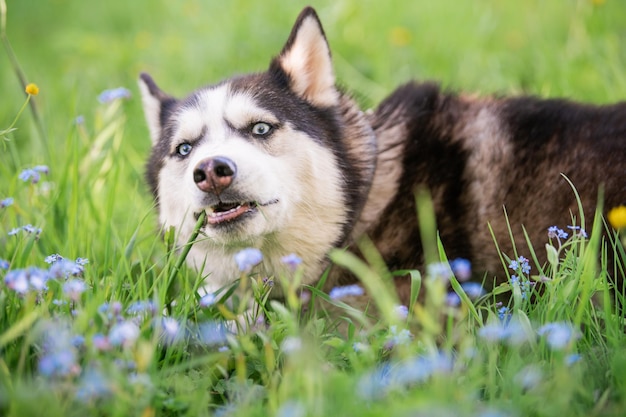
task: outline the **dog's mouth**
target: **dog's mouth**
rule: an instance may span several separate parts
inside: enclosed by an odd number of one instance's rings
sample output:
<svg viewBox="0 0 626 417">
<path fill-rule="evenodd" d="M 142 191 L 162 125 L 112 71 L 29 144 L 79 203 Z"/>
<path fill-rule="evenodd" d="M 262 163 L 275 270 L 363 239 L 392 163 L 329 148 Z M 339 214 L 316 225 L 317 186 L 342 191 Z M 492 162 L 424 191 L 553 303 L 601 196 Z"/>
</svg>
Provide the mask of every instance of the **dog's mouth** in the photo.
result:
<svg viewBox="0 0 626 417">
<path fill-rule="evenodd" d="M 262 204 L 255 202 L 233 202 L 235 203 L 220 202 L 215 205 L 207 207 L 204 211 L 206 212 L 206 224 L 211 225 L 218 225 L 226 223 L 230 223 L 241 219 L 248 214 L 256 212 L 259 206 L 265 206 L 277 203 L 279 200 L 273 200 Z M 194 213 L 194 217 L 198 219 L 201 212 Z"/>
<path fill-rule="evenodd" d="M 231 222 L 250 212 L 257 210 L 257 202 L 225 203 L 221 202 L 206 209 L 207 216 L 206 219 L 207 224 L 211 224 L 214 225 L 226 222 Z"/>
</svg>

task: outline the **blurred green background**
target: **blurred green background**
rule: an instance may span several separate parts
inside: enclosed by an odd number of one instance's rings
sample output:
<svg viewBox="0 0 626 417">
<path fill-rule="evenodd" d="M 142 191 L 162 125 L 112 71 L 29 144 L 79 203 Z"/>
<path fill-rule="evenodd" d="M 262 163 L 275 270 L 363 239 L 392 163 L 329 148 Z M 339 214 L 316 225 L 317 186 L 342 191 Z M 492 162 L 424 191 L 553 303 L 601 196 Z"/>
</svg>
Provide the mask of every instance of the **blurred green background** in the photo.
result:
<svg viewBox="0 0 626 417">
<path fill-rule="evenodd" d="M 418 0 L 408 1 L 337 0 L 311 2 L 320 15 L 332 49 L 338 78 L 366 106 L 374 106 L 398 84 L 413 78 L 437 80 L 449 88 L 482 94 L 530 93 L 548 97 L 561 96 L 600 103 L 626 99 L 626 0 L 499 1 Z M 78 115 L 83 115 L 88 129 L 92 126 L 98 95 L 102 90 L 122 86 L 133 90 L 134 98 L 124 104 L 128 120 L 124 137 L 124 161 L 129 165 L 127 181 L 135 183 L 132 189 L 146 191 L 142 184 L 143 163 L 150 146 L 136 86 L 138 72 L 149 71 L 165 91 L 180 97 L 200 85 L 212 83 L 236 73 L 264 70 L 272 56 L 279 52 L 300 9 L 308 3 L 300 1 L 200 1 L 116 0 L 101 2 L 78 0 L 8 0 L 8 37 L 29 80 L 38 84 L 42 91 L 36 99 L 44 121 L 53 158 L 60 153 Z M 0 126 L 8 127 L 24 98 L 5 53 L 0 53 Z M 21 119 L 15 137 L 21 161 L 11 161 L 18 170 L 26 164 L 46 163 L 29 114 Z"/>
</svg>

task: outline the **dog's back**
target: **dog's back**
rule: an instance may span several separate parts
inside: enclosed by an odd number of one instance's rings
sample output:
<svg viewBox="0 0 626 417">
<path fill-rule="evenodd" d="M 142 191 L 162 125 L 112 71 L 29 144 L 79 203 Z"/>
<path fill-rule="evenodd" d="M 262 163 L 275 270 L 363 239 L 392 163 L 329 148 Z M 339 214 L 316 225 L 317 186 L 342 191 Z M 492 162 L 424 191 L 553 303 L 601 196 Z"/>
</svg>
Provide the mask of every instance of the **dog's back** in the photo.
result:
<svg viewBox="0 0 626 417">
<path fill-rule="evenodd" d="M 490 225 L 502 251 L 510 257 L 514 256 L 505 211 L 520 253 L 529 254 L 522 226 L 537 250 L 540 262 L 545 261 L 543 245 L 547 240 L 547 229 L 551 226 L 581 225 L 583 214 L 579 212 L 575 194 L 567 179 L 572 182 L 583 203 L 585 226 L 589 227 L 600 195 L 607 209 L 626 203 L 626 103 L 604 106 L 582 105 L 563 100 L 544 100 L 532 97 L 504 98 L 472 98 L 444 92 L 436 85 L 410 83 L 399 88 L 379 106 L 371 118 L 379 143 L 378 166 L 370 197 L 362 216 L 369 234 L 391 268 L 414 268 L 424 263 L 416 212 L 415 191 L 420 185 L 431 192 L 436 213 L 438 230 L 449 259 L 458 257 L 470 259 L 476 272 L 502 275 L 502 264 L 489 229 Z"/>
</svg>

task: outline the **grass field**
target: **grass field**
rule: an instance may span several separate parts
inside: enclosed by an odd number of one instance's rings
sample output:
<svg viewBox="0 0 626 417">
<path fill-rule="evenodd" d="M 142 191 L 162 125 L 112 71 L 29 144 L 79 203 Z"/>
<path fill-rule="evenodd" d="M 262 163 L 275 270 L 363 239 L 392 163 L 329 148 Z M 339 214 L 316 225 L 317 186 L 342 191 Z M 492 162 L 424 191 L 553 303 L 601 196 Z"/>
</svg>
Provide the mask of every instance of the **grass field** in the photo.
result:
<svg viewBox="0 0 626 417">
<path fill-rule="evenodd" d="M 545 237 L 552 263 L 527 270 L 522 261 L 501 273 L 519 277 L 494 291 L 513 295 L 509 304 L 498 304 L 490 293 L 450 308 L 442 271 L 413 275 L 430 294 L 424 304 L 407 310 L 392 307 L 380 322 L 359 324 L 362 316 L 345 308 L 349 333 L 343 336 L 323 314 L 304 313 L 292 287 L 286 305 L 275 304 L 265 314 L 270 326 L 256 325 L 243 335 L 226 333 L 220 320 L 234 315 L 229 306 L 196 294 L 201 280 L 191 269 L 179 268 L 181 254 L 159 235 L 153 202 L 142 177 L 150 143 L 135 82 L 140 71 L 148 71 L 166 92 L 179 96 L 237 73 L 263 70 L 284 43 L 303 2 L 233 0 L 229 2 L 157 1 L 0 0 L 6 23 L 3 32 L 27 81 L 40 87 L 13 125 L 27 97 L 6 47 L 0 51 L 0 131 L 13 127 L 0 138 L 0 416 L 281 416 L 624 416 L 626 412 L 626 341 L 623 318 L 613 312 L 605 269 L 596 270 L 603 224 L 587 225 L 588 239 L 559 224 L 570 236 L 561 239 Z M 620 0 L 508 1 L 359 1 L 315 2 L 331 46 L 339 82 L 353 92 L 365 108 L 376 105 L 394 86 L 412 78 L 436 80 L 446 87 L 481 94 L 531 94 L 604 103 L 626 99 L 626 3 Z M 98 95 L 117 86 L 129 89 L 132 97 L 103 102 Z M 528 284 L 541 274 L 548 279 L 540 296 Z M 262 283 L 243 277 L 260 298 L 265 290 Z M 624 259 L 621 243 L 606 247 Z M 274 277 L 288 287 L 289 277 Z"/>
</svg>

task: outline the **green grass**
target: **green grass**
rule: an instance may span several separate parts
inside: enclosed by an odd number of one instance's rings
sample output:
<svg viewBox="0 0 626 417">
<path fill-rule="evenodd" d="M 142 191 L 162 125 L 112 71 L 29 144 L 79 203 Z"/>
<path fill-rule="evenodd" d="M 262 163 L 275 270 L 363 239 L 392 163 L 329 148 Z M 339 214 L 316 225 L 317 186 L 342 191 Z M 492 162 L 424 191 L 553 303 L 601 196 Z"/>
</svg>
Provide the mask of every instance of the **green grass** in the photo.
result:
<svg viewBox="0 0 626 417">
<path fill-rule="evenodd" d="M 551 264 L 536 266 L 531 253 L 519 253 L 531 260 L 532 271 L 520 278 L 521 285 L 505 284 L 470 304 L 465 296 L 459 309 L 446 306 L 446 288 L 434 274 L 412 272 L 414 285 L 428 289 L 426 301 L 415 304 L 405 320 L 395 315 L 393 296 L 382 284 L 390 275 L 371 251 L 366 264 L 339 252 L 332 259 L 358 272 L 367 287 L 375 289 L 382 319 L 377 323 L 335 301 L 345 317 L 338 323 L 325 317 L 322 310 L 303 312 L 291 277 L 274 277 L 289 293 L 287 305 L 271 303 L 264 312 L 270 326 L 253 326 L 246 334 L 228 335 L 219 329 L 219 318 L 230 318 L 245 301 L 199 307 L 200 276 L 183 266 L 168 237 L 160 238 L 153 203 L 142 176 L 150 144 L 135 83 L 139 71 L 149 71 L 163 89 L 180 97 L 200 85 L 216 82 L 235 73 L 263 70 L 282 46 L 304 2 L 158 2 L 143 0 L 120 2 L 88 2 L 71 0 L 7 1 L 7 36 L 29 82 L 36 82 L 42 91 L 33 99 L 40 116 L 39 125 L 27 108 L 0 147 L 0 200 L 13 196 L 14 204 L 0 210 L 0 258 L 10 261 L 12 271 L 33 267 L 48 269 L 44 257 L 57 253 L 68 259 L 89 258 L 81 278 L 89 289 L 72 301 L 64 291 L 65 279 L 48 281 L 48 291 L 21 296 L 0 282 L 0 416 L 160 415 L 311 416 L 343 415 L 506 416 L 622 416 L 626 409 L 626 362 L 624 320 L 612 310 L 605 265 L 596 270 L 603 224 L 589 225 L 590 239 L 550 240 Z M 332 48 L 338 78 L 366 107 L 375 105 L 398 84 L 412 78 L 437 80 L 449 88 L 483 94 L 525 93 L 606 103 L 626 98 L 626 4 L 617 0 L 544 2 L 459 1 L 362 1 L 315 2 Z M 10 126 L 26 98 L 4 50 L 0 57 L 0 131 Z M 548 332 L 537 333 L 546 323 L 570 323 L 574 332 L 563 346 L 551 347 Z M 47 376 L 44 359 L 52 352 L 70 354 L 70 368 L 57 370 L 63 376 Z M 99 104 L 99 92 L 122 85 L 134 93 L 130 100 Z M 510 327 L 502 327 L 494 297 L 499 293 L 512 294 Z M 39 183 L 33 185 L 17 178 L 23 169 L 39 165 L 50 167 Z M 523 298 L 524 281 L 548 276 L 543 293 Z M 253 297 L 264 298 L 266 287 L 255 276 L 243 278 Z M 165 317 L 175 318 L 180 328 L 176 342 L 164 336 Z M 127 344 L 107 347 L 100 335 L 113 338 L 126 330 Z M 10 230 L 29 224 L 42 229 L 38 237 L 23 231 L 8 237 Z M 429 252 L 443 260 L 443 249 L 432 245 Z M 625 256 L 620 243 L 604 249 Z M 311 288 L 310 292 L 329 305 L 328 297 Z M 337 333 L 339 323 L 348 334 Z M 0 270 L 3 281 L 10 271 Z"/>
</svg>

